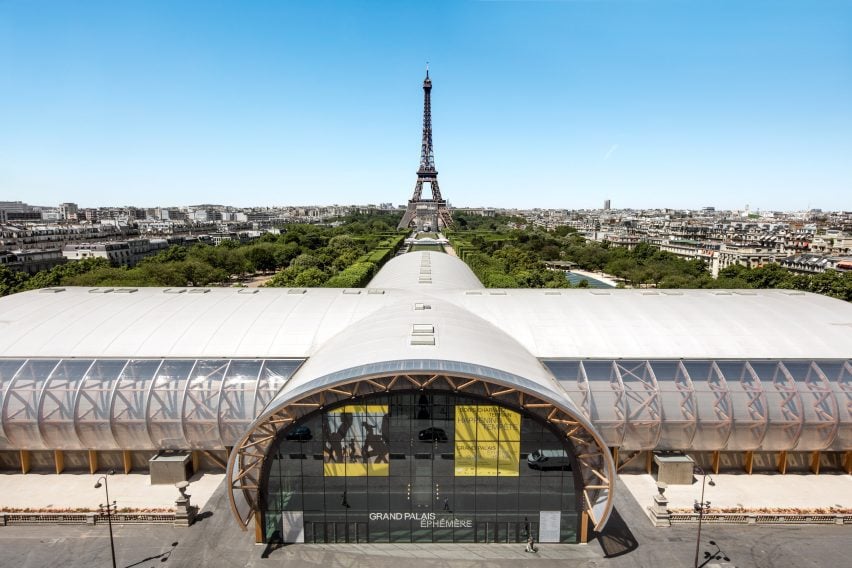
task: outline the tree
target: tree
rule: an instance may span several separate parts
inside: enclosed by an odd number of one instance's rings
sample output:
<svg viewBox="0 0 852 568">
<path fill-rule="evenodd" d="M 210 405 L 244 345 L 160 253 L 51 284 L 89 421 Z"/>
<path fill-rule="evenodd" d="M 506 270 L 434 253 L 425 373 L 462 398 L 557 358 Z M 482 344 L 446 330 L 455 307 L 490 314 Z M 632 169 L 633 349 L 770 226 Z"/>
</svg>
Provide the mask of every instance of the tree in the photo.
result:
<svg viewBox="0 0 852 568">
<path fill-rule="evenodd" d="M 270 243 L 259 243 L 249 247 L 245 252 L 245 258 L 255 270 L 264 271 L 270 271 L 275 269 L 277 265 L 275 256 L 276 246 Z"/>
<path fill-rule="evenodd" d="M 0 266 L 0 296 L 3 296 L 14 293 L 20 290 L 26 282 L 28 278 L 25 273 L 14 271 L 4 266 Z"/>
<path fill-rule="evenodd" d="M 319 287 L 323 285 L 327 278 L 326 274 L 318 268 L 314 267 L 309 267 L 299 273 L 294 280 L 294 285 L 300 287 Z"/>
<path fill-rule="evenodd" d="M 320 261 L 314 254 L 303 253 L 298 256 L 291 262 L 290 267 L 296 268 L 302 270 L 309 268 L 316 268 L 322 265 Z"/>
<path fill-rule="evenodd" d="M 791 273 L 776 263 L 771 263 L 744 273 L 741 275 L 753 288 L 790 288 L 789 284 L 792 279 Z"/>
</svg>

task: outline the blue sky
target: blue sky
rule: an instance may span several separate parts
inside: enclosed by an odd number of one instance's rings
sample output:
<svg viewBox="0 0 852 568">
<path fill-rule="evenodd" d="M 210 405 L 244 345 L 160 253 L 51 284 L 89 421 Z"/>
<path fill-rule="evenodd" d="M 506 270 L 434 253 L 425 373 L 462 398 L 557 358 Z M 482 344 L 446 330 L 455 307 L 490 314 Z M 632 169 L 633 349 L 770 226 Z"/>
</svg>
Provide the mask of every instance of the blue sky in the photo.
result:
<svg viewBox="0 0 852 568">
<path fill-rule="evenodd" d="M 852 0 L 633 0 L 398 2 L 32 1 L 0 0 L 0 199 L 47 205 L 74 200 L 84 207 L 113 204 L 178 205 L 206 202 L 245 205 L 405 202 L 412 193 L 419 156 L 424 63 L 430 61 L 433 90 L 434 143 L 442 193 L 456 206 L 599 208 L 607 197 L 615 207 L 735 208 L 770 209 L 852 209 Z"/>
</svg>

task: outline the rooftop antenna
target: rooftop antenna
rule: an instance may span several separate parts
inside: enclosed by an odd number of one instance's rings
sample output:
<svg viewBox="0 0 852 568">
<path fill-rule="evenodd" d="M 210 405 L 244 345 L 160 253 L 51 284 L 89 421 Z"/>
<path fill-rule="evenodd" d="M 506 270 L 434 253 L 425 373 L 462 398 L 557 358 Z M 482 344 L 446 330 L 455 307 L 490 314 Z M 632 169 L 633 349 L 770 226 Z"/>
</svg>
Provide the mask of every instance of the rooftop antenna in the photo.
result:
<svg viewBox="0 0 852 568">
<path fill-rule="evenodd" d="M 427 61 L 426 64 L 426 78 L 430 77 L 429 76 L 429 61 Z"/>
</svg>

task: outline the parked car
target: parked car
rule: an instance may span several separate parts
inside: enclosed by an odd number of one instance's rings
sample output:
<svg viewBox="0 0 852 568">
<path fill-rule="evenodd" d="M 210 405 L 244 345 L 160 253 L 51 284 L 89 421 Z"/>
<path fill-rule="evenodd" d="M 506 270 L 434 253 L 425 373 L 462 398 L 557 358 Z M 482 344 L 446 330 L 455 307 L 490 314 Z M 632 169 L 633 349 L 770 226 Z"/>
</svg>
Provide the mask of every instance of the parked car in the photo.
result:
<svg viewBox="0 0 852 568">
<path fill-rule="evenodd" d="M 419 432 L 418 437 L 420 441 L 433 442 L 438 442 L 442 443 L 448 441 L 448 437 L 445 431 L 441 428 L 429 427 Z"/>
<path fill-rule="evenodd" d="M 285 439 L 291 441 L 307 441 L 312 439 L 312 435 L 311 430 L 306 426 L 302 425 L 294 428 L 285 434 Z"/>
<path fill-rule="evenodd" d="M 529 454 L 527 460 L 529 468 L 540 470 L 571 470 L 571 463 L 570 458 L 565 449 L 538 449 Z"/>
</svg>

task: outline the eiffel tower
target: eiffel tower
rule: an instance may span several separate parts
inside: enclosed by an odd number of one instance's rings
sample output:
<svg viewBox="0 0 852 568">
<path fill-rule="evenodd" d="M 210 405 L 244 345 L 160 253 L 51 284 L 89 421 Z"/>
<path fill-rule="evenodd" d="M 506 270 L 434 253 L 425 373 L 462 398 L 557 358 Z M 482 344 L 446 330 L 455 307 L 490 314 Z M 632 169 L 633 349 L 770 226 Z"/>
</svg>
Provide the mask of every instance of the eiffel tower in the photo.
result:
<svg viewBox="0 0 852 568">
<path fill-rule="evenodd" d="M 446 201 L 442 198 L 437 178 L 432 140 L 431 107 L 430 97 L 432 85 L 427 65 L 425 82 L 423 82 L 424 98 L 423 125 L 420 166 L 417 172 L 417 179 L 413 196 L 408 202 L 408 207 L 397 228 L 402 229 L 415 228 L 420 231 L 430 229 L 436 231 L 452 226 L 453 222 Z M 431 199 L 426 199 L 421 196 L 425 184 L 431 189 Z"/>
</svg>

